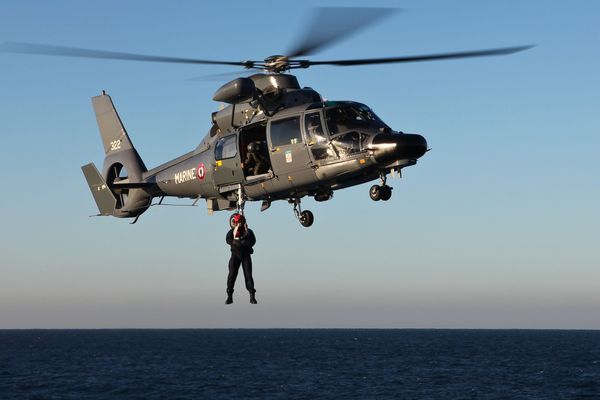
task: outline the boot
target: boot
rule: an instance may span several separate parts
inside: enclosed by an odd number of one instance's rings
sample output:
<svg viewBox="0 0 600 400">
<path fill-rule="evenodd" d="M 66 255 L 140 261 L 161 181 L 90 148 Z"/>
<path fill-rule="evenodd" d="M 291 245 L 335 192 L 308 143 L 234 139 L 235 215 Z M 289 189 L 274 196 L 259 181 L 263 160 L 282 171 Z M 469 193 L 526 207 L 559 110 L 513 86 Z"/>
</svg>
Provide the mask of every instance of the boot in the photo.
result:
<svg viewBox="0 0 600 400">
<path fill-rule="evenodd" d="M 253 304 L 257 304 L 257 301 L 255 297 L 255 293 L 253 292 L 251 292 L 250 295 L 250 303 Z"/>
<path fill-rule="evenodd" d="M 227 291 L 227 298 L 225 304 L 231 304 L 233 303 L 233 299 L 232 297 L 233 291 Z"/>
</svg>

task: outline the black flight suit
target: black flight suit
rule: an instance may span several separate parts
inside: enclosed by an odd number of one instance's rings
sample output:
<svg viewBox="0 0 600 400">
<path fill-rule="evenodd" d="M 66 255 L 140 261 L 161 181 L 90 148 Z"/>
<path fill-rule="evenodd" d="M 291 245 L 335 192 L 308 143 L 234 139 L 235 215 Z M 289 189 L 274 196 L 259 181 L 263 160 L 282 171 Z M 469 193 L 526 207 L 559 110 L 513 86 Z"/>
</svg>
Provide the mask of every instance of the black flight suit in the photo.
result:
<svg viewBox="0 0 600 400">
<path fill-rule="evenodd" d="M 226 242 L 231 246 L 231 257 L 229 261 L 229 272 L 227 280 L 227 294 L 233 294 L 234 285 L 239 271 L 240 263 L 242 266 L 245 279 L 246 288 L 251 294 L 255 293 L 254 283 L 252 275 L 252 264 L 251 255 L 253 251 L 252 247 L 255 245 L 256 241 L 255 235 L 251 229 L 247 229 L 246 234 L 237 239 L 234 239 L 233 234 L 233 228 L 229 230 L 226 236 Z"/>
</svg>

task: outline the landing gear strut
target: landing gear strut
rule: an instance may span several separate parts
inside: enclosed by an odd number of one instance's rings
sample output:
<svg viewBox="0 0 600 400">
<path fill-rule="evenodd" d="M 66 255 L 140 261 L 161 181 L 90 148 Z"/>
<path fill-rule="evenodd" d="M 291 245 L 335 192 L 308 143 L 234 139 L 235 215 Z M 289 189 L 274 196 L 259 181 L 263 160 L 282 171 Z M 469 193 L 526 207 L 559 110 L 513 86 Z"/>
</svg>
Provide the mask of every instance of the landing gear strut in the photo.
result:
<svg viewBox="0 0 600 400">
<path fill-rule="evenodd" d="M 381 200 L 386 201 L 390 199 L 392 195 L 392 187 L 386 185 L 386 173 L 381 171 L 380 176 L 381 185 L 372 185 L 369 191 L 369 194 L 372 200 L 377 201 Z"/>
<path fill-rule="evenodd" d="M 314 220 L 314 216 L 312 212 L 308 210 L 301 211 L 300 198 L 294 198 L 289 200 L 289 203 L 293 204 L 294 206 L 293 210 L 296 217 L 299 221 L 301 225 L 305 227 L 309 227 L 313 224 Z"/>
</svg>

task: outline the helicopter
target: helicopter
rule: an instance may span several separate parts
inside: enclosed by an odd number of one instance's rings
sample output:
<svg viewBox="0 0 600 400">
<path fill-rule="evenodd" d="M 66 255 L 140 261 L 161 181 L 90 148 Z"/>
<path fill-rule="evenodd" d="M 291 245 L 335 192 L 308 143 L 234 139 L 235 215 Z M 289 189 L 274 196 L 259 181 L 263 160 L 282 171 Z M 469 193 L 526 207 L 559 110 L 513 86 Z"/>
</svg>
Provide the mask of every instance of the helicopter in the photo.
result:
<svg viewBox="0 0 600 400">
<path fill-rule="evenodd" d="M 92 162 L 81 167 L 101 216 L 132 218 L 134 223 L 153 205 L 161 205 L 166 197 L 194 198 L 194 206 L 201 198 L 206 201 L 208 213 L 225 210 L 243 214 L 246 201 L 261 201 L 261 211 L 266 211 L 275 200 L 288 201 L 293 207 L 293 213 L 303 227 L 310 227 L 314 221 L 313 212 L 301 209 L 301 199 L 312 196 L 318 203 L 332 199 L 335 191 L 368 182 L 379 180 L 369 188 L 369 197 L 375 201 L 388 201 L 392 195 L 392 187 L 387 184 L 388 173 L 401 175 L 402 169 L 414 165 L 430 149 L 423 135 L 395 130 L 380 119 L 370 107 L 357 101 L 328 101 L 311 87 L 302 87 L 290 71 L 323 65 L 348 66 L 429 61 L 512 54 L 528 49 L 533 46 L 518 46 L 458 52 L 395 57 L 314 61 L 304 57 L 373 23 L 387 15 L 388 9 L 320 8 L 308 34 L 285 55 L 274 55 L 261 60 L 223 61 L 157 56 L 28 43 L 8 42 L 1 45 L 4 52 L 141 61 L 235 66 L 256 72 L 252 75 L 235 78 L 221 86 L 213 95 L 213 100 L 228 105 L 212 114 L 207 134 L 195 149 L 152 169 L 147 168 L 132 142 L 110 96 L 104 91 L 91 99 L 106 156 L 101 173 Z M 320 30 L 332 17 L 341 22 Z"/>
</svg>

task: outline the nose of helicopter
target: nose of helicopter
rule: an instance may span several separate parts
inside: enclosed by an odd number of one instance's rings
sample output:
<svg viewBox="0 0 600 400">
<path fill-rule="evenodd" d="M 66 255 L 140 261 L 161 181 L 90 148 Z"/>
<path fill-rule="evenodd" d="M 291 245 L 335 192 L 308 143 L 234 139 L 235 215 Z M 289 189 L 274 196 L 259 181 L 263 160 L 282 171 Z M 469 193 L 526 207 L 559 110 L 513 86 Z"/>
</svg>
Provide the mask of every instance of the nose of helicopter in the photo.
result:
<svg viewBox="0 0 600 400">
<path fill-rule="evenodd" d="M 371 149 L 374 151 L 374 157 L 378 163 L 388 162 L 392 160 L 407 159 L 417 159 L 424 155 L 427 150 L 427 144 L 426 140 L 422 135 L 415 134 L 380 133 L 373 138 Z"/>
</svg>

